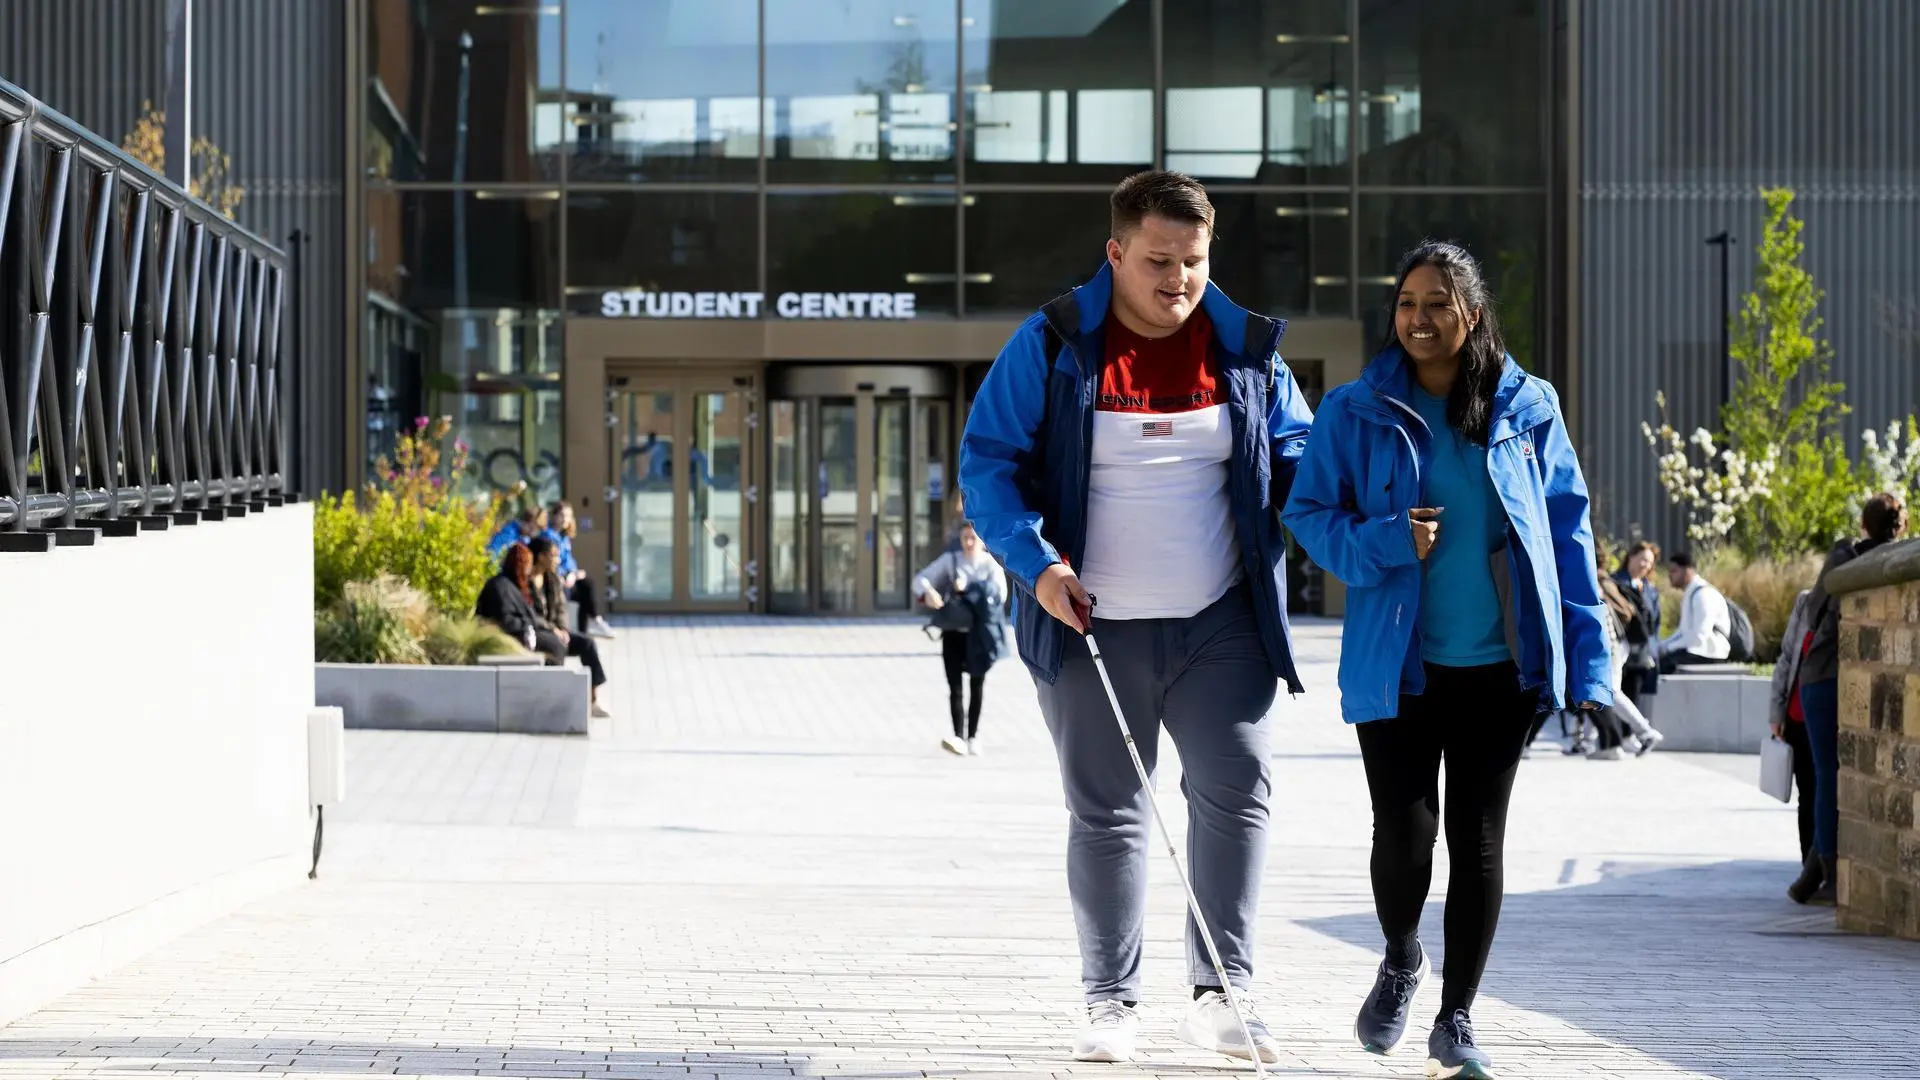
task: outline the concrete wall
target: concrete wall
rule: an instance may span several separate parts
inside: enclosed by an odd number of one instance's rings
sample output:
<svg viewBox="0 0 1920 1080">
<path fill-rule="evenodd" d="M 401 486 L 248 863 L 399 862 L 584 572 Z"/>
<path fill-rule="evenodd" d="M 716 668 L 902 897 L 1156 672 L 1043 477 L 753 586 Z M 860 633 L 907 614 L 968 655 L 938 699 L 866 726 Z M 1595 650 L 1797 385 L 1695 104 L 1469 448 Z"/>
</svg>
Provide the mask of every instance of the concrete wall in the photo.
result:
<svg viewBox="0 0 1920 1080">
<path fill-rule="evenodd" d="M 312 706 L 312 513 L 305 504 L 42 554 L 0 554 L 0 671 L 6 672 L 0 726 L 0 1023 L 17 1016 L 209 919 L 303 879 L 310 841 L 305 717 Z"/>
<path fill-rule="evenodd" d="M 1842 929 L 1920 939 L 1920 756 L 1920 540 L 1885 547 L 1829 575 L 1829 587 L 1836 591 L 1858 585 L 1867 586 L 1842 597 L 1839 755 L 1838 924 Z"/>
</svg>

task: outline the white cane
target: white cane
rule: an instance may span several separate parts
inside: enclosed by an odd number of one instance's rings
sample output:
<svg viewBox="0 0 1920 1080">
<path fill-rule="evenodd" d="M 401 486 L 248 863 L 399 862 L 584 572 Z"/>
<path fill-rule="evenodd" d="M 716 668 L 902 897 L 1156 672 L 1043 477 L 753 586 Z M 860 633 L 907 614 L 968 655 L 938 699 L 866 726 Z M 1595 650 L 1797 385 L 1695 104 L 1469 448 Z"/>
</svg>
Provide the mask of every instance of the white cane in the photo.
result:
<svg viewBox="0 0 1920 1080">
<path fill-rule="evenodd" d="M 1154 793 L 1154 788 L 1123 714 L 1121 704 L 1104 664 L 1100 648 L 1089 630 L 1083 635 L 1134 767 L 1187 899 L 1188 907 L 1230 1006 L 1240 1027 L 1256 1075 L 1265 1078 L 1265 1070 L 1237 996 L 1169 831 Z"/>
</svg>

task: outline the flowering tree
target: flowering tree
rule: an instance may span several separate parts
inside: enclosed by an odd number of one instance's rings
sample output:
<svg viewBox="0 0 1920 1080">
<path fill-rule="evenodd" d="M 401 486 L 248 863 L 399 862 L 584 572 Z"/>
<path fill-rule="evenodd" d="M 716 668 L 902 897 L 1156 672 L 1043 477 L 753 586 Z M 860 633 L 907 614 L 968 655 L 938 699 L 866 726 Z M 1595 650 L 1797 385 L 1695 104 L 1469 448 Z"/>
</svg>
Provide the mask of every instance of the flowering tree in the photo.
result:
<svg viewBox="0 0 1920 1080">
<path fill-rule="evenodd" d="M 1910 495 L 1920 493 L 1920 422 L 1910 415 L 1903 424 L 1897 421 L 1888 425 L 1883 436 L 1871 429 L 1861 432 L 1863 451 L 1858 467 L 1862 485 L 1861 504 L 1874 493 L 1885 491 Z"/>
<path fill-rule="evenodd" d="M 1789 559 L 1824 549 L 1852 531 L 1860 506 L 1870 491 L 1910 489 L 1920 461 L 1910 417 L 1905 448 L 1900 448 L 1900 424 L 1890 427 L 1884 449 L 1872 431 L 1863 440 L 1865 453 L 1858 465 L 1850 461 L 1837 427 L 1850 410 L 1842 400 L 1844 385 L 1830 379 L 1831 347 L 1817 335 L 1822 323 L 1816 309 L 1824 295 L 1803 265 L 1802 222 L 1790 215 L 1792 190 L 1762 189 L 1765 214 L 1753 286 L 1731 323 L 1731 352 L 1739 373 L 1732 398 L 1721 410 L 1719 435 L 1703 428 L 1684 438 L 1666 422 L 1666 398 L 1657 394 L 1661 427 L 1643 424 L 1643 433 L 1656 456 L 1660 481 L 1671 502 L 1687 508 L 1689 537 L 1704 548 L 1726 543 L 1748 558 Z"/>
<path fill-rule="evenodd" d="M 229 219 L 233 219 L 245 193 L 245 188 L 229 179 L 232 158 L 203 134 L 194 140 L 189 152 L 191 164 L 187 186 L 189 194 L 205 202 Z M 123 151 L 164 176 L 166 167 L 165 136 L 166 113 L 145 100 L 142 115 L 122 142 Z"/>
<path fill-rule="evenodd" d="M 1750 504 L 1773 495 L 1772 481 L 1779 465 L 1778 447 L 1767 446 L 1760 456 L 1751 458 L 1741 451 L 1717 446 L 1714 433 L 1701 427 L 1685 438 L 1667 421 L 1665 396 L 1661 393 L 1655 396 L 1663 421 L 1658 429 L 1647 423 L 1642 424 L 1643 435 L 1656 454 L 1661 486 L 1672 504 L 1683 506 L 1688 516 L 1687 537 L 1702 550 L 1713 550 L 1726 540 Z"/>
</svg>

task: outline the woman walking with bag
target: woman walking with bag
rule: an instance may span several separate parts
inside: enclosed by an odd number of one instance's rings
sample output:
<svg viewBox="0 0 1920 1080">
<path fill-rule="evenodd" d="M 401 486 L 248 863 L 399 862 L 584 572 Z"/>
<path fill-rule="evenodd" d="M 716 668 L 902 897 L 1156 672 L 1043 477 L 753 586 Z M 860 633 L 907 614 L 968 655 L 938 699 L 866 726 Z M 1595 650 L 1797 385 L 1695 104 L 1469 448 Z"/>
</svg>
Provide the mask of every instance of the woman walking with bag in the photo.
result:
<svg viewBox="0 0 1920 1080">
<path fill-rule="evenodd" d="M 977 740 L 986 672 L 999 654 L 999 642 L 983 640 L 1001 632 L 1000 617 L 1008 594 L 1005 574 L 997 561 L 988 553 L 971 523 L 961 522 L 956 532 L 957 549 L 943 553 L 914 579 L 915 595 L 936 615 L 932 624 L 940 629 L 953 735 L 942 740 L 942 747 L 957 756 L 981 756 Z M 969 691 L 963 710 L 963 680 Z"/>
<path fill-rule="evenodd" d="M 1599 710 L 1611 702 L 1608 646 L 1596 580 L 1586 489 L 1554 392 L 1507 357 L 1480 267 L 1465 249 L 1429 242 L 1409 253 L 1397 278 L 1391 337 L 1360 380 L 1330 392 L 1319 410 L 1284 517 L 1313 560 L 1349 586 L 1339 676 L 1345 718 L 1356 726 L 1375 818 L 1370 875 L 1387 954 L 1356 1021 L 1355 1035 L 1366 1050 L 1386 1054 L 1403 1041 L 1414 997 L 1432 965 L 1417 936 L 1442 816 L 1437 774 L 1445 760 L 1447 785 L 1444 821 L 1452 860 L 1445 911 L 1445 959 L 1440 1009 L 1428 1040 L 1428 1076 L 1490 1079 L 1493 1063 L 1476 1044 L 1470 1013 L 1490 951 L 1502 900 L 1504 831 L 1514 776 L 1536 714 L 1556 708 Z"/>
</svg>

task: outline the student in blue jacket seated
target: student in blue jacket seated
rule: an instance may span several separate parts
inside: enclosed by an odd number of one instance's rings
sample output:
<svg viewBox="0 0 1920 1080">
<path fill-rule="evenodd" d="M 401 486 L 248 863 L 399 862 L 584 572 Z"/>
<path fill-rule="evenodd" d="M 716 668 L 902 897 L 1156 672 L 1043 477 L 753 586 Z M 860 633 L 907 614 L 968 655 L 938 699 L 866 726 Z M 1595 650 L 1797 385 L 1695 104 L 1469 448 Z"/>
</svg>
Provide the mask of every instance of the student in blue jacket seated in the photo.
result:
<svg viewBox="0 0 1920 1080">
<path fill-rule="evenodd" d="M 1448 777 L 1444 821 L 1452 860 L 1444 922 L 1444 972 L 1439 1012 L 1428 1041 L 1429 1076 L 1489 1078 L 1493 1064 L 1475 1044 L 1470 1012 L 1490 951 L 1502 899 L 1504 830 L 1515 772 L 1533 720 L 1542 709 L 1601 709 L 1611 703 L 1609 649 L 1595 574 L 1587 490 L 1553 389 L 1507 357 L 1481 267 L 1458 245 L 1428 242 L 1409 253 L 1397 278 L 1390 339 L 1360 378 L 1323 399 L 1283 517 L 1312 560 L 1349 586 L 1339 673 L 1345 719 L 1357 727 L 1373 808 L 1372 884 L 1387 953 L 1357 1020 L 1356 1035 L 1366 1050 L 1386 1054 L 1404 1039 L 1415 993 L 1431 969 L 1417 933 L 1442 815 L 1437 776 L 1444 757 Z"/>
</svg>

